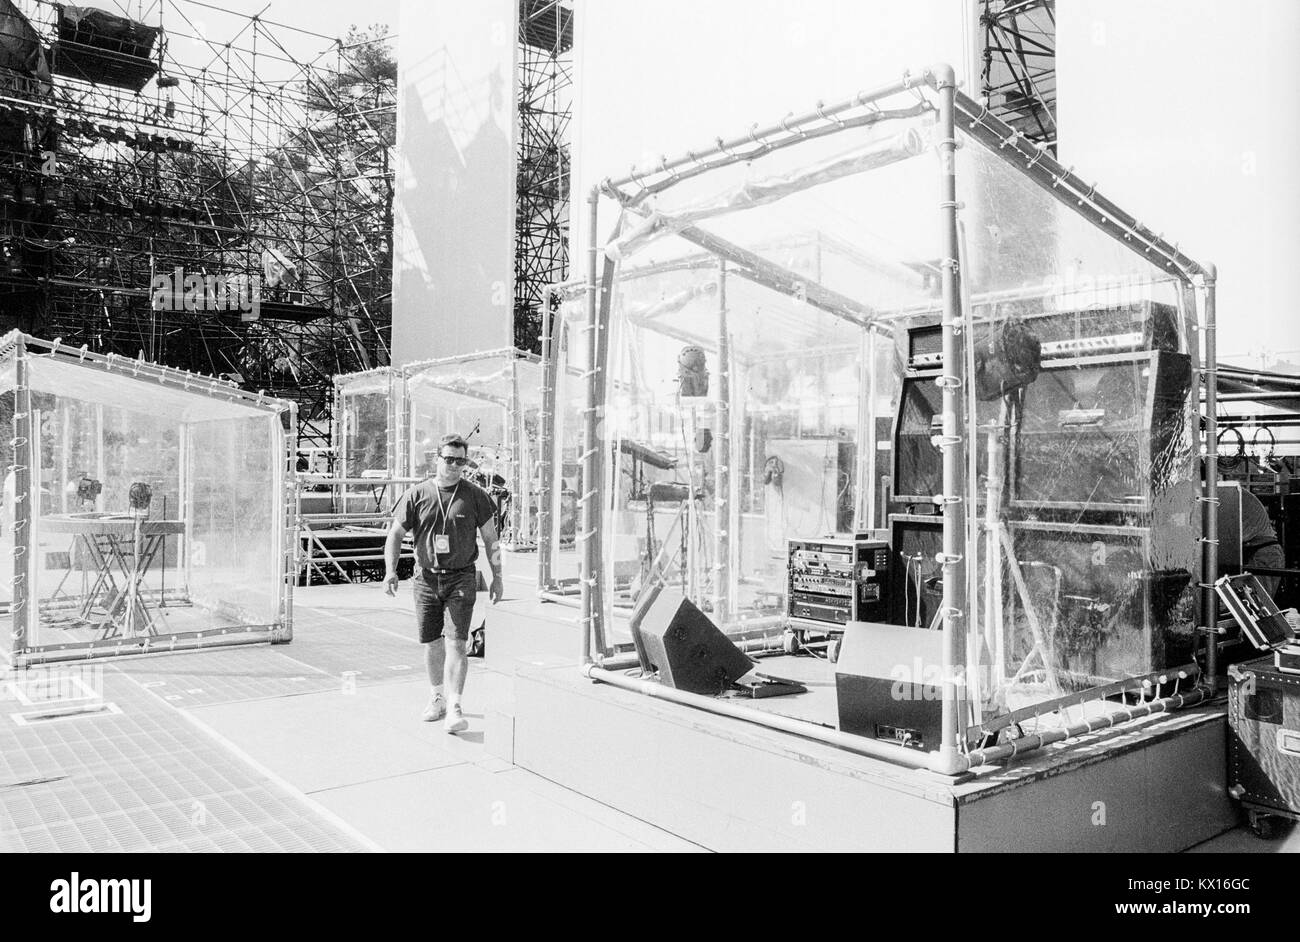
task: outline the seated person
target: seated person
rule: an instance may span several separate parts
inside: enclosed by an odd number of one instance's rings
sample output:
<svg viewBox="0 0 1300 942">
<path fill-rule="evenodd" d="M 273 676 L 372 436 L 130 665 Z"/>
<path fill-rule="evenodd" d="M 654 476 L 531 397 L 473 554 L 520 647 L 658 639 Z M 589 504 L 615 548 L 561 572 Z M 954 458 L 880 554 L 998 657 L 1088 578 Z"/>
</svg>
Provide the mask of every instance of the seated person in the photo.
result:
<svg viewBox="0 0 1300 942">
<path fill-rule="evenodd" d="M 1220 559 L 1225 557 L 1225 541 L 1235 539 L 1239 528 L 1241 537 L 1241 556 L 1243 572 L 1251 567 L 1285 569 L 1285 556 L 1264 506 L 1255 495 L 1242 487 L 1239 520 L 1236 500 L 1224 500 L 1219 504 L 1218 525 L 1220 544 Z M 1260 574 L 1257 578 L 1270 597 L 1275 596 L 1281 577 Z"/>
</svg>

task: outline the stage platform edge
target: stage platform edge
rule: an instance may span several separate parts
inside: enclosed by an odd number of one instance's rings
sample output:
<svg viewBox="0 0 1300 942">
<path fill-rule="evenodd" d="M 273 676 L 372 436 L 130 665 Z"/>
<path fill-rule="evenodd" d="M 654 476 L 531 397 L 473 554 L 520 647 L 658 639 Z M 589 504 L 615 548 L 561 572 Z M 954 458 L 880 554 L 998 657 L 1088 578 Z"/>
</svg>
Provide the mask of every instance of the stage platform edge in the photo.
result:
<svg viewBox="0 0 1300 942">
<path fill-rule="evenodd" d="M 717 851 L 1112 852 L 1171 852 L 1185 849 L 1237 826 L 1240 814 L 1225 792 L 1226 714 L 1223 702 L 1155 717 L 1047 750 L 961 784 L 933 774 L 847 753 L 814 741 L 600 684 L 583 677 L 575 665 L 515 663 L 512 699 L 489 716 L 489 750 L 519 766 L 704 847 Z"/>
</svg>

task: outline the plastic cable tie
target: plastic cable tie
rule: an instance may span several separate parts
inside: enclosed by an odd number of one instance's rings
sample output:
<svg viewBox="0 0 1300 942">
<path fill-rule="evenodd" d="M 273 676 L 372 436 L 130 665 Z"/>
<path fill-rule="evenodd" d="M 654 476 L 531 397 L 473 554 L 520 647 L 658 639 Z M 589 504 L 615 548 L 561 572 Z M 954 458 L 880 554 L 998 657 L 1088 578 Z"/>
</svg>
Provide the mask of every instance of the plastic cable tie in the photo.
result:
<svg viewBox="0 0 1300 942">
<path fill-rule="evenodd" d="M 954 447 L 962 442 L 961 436 L 954 436 L 938 435 L 932 437 L 931 441 L 934 446 L 940 448 L 945 448 Z"/>
<path fill-rule="evenodd" d="M 932 502 L 936 505 L 952 505 L 964 503 L 964 498 L 957 495 L 951 495 L 937 494 L 932 496 Z"/>
<path fill-rule="evenodd" d="M 962 561 L 963 556 L 959 554 L 947 554 L 943 552 L 935 553 L 934 561 L 942 565 L 954 565 Z"/>
<path fill-rule="evenodd" d="M 941 374 L 935 377 L 934 384 L 942 389 L 961 389 L 963 384 L 961 377 L 948 374 Z"/>
<path fill-rule="evenodd" d="M 1220 540 L 1202 537 L 1199 538 L 1199 542 L 1209 545 L 1213 545 L 1216 546 L 1220 545 Z"/>
<path fill-rule="evenodd" d="M 834 124 L 838 127 L 844 127 L 843 121 L 836 116 L 829 116 L 825 114 L 824 109 L 825 106 L 824 101 L 819 100 L 816 104 L 816 111 L 821 118 Z"/>
</svg>

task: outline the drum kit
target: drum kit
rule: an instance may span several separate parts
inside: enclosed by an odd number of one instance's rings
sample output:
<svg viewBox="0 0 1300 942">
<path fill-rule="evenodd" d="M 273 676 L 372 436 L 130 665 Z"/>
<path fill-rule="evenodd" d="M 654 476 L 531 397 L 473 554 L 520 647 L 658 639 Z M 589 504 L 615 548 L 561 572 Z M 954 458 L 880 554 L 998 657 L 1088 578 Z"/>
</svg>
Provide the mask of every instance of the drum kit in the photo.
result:
<svg viewBox="0 0 1300 942">
<path fill-rule="evenodd" d="M 471 459 L 466 467 L 464 478 L 484 489 L 492 500 L 495 508 L 494 521 L 498 535 L 502 539 L 507 539 L 506 528 L 509 522 L 509 512 L 512 495 L 506 484 L 506 479 L 499 473 L 486 471 L 478 462 Z"/>
</svg>

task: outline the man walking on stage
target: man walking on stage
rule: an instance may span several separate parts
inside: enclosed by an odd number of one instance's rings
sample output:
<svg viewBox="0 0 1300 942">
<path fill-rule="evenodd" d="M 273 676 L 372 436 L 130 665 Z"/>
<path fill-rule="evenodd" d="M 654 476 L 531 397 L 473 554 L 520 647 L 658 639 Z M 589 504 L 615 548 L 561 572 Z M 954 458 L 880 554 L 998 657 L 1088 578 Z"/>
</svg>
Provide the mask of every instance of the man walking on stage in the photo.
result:
<svg viewBox="0 0 1300 942">
<path fill-rule="evenodd" d="M 421 718 L 429 723 L 445 717 L 444 729 L 449 733 L 461 732 L 469 726 L 462 713 L 461 698 L 467 674 L 467 647 L 477 584 L 476 561 L 478 553 L 476 533 L 481 534 L 493 575 L 489 595 L 494 605 L 502 598 L 503 589 L 501 555 L 494 520 L 495 507 L 487 492 L 461 476 L 468 461 L 466 440 L 454 434 L 442 437 L 434 477 L 410 488 L 397 503 L 385 545 L 385 592 L 395 596 L 398 583 L 397 568 L 401 545 L 407 531 L 412 532 L 416 558 L 414 588 L 419 639 L 425 646 L 427 672 L 433 690 Z M 450 617 L 454 636 L 444 640 L 444 613 Z"/>
</svg>

